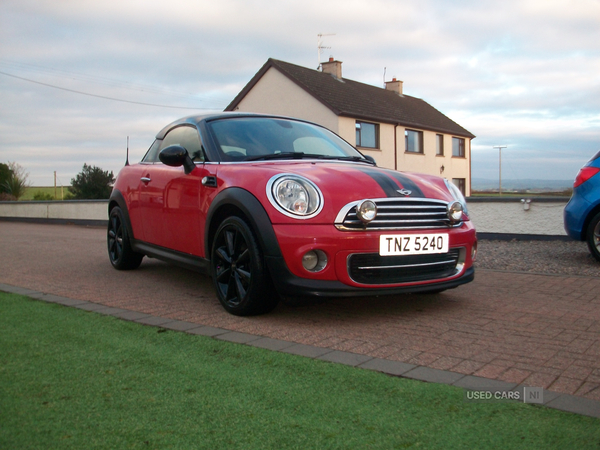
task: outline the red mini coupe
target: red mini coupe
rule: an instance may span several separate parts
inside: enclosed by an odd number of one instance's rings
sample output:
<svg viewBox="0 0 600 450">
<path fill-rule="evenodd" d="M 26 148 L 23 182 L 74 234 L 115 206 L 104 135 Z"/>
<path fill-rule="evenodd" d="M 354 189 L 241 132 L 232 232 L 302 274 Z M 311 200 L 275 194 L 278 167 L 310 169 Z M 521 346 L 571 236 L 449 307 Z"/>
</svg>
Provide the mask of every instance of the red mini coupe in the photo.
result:
<svg viewBox="0 0 600 450">
<path fill-rule="evenodd" d="M 378 168 L 373 160 L 327 129 L 309 122 L 287 118 L 239 113 L 223 113 L 218 115 L 185 117 L 163 128 L 140 163 L 126 166 L 120 171 L 109 202 L 108 251 L 111 264 L 118 270 L 137 268 L 145 255 L 211 274 L 219 301 L 228 312 L 238 315 L 260 314 L 272 310 L 282 297 L 371 295 L 438 292 L 472 281 L 474 276 L 473 262 L 476 251 L 476 234 L 467 212 L 465 199 L 453 184 L 439 177 Z"/>
</svg>

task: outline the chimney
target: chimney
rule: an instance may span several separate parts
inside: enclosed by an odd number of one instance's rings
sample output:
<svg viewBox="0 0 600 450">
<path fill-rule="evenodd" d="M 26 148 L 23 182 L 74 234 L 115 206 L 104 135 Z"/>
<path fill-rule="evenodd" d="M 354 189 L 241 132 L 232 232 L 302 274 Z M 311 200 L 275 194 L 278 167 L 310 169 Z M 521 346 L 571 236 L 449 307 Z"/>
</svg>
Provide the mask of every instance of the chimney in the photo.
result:
<svg viewBox="0 0 600 450">
<path fill-rule="evenodd" d="M 398 94 L 401 95 L 403 94 L 403 82 L 398 80 L 395 79 L 397 78 L 393 78 L 392 81 L 385 82 L 386 88 L 386 90 L 390 90 L 393 91 Z"/>
<path fill-rule="evenodd" d="M 341 79 L 342 77 L 342 62 L 334 60 L 334 58 L 330 57 L 328 62 L 324 62 L 321 64 L 323 73 L 327 73 L 332 75 L 336 78 Z"/>
</svg>

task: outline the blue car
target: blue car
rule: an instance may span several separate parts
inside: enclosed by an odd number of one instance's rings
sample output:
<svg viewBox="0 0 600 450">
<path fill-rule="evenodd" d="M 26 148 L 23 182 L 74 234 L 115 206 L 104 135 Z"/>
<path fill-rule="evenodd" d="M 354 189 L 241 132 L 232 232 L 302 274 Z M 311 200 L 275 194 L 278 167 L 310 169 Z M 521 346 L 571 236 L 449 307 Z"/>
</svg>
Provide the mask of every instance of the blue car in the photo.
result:
<svg viewBox="0 0 600 450">
<path fill-rule="evenodd" d="M 587 242 L 591 254 L 600 262 L 600 151 L 582 167 L 576 177 L 572 196 L 564 211 L 564 224 L 567 234 L 573 239 Z"/>
</svg>

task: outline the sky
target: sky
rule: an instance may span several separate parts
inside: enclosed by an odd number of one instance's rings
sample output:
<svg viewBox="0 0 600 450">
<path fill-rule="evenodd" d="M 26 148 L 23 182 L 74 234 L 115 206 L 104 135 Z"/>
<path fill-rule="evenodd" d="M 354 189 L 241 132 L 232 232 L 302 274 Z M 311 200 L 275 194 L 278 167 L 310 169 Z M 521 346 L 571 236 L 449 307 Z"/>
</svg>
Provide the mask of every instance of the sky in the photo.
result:
<svg viewBox="0 0 600 450">
<path fill-rule="evenodd" d="M 196 113 L 223 110 L 270 57 L 313 69 L 330 57 L 343 61 L 343 77 L 378 86 L 394 78 L 404 81 L 403 93 L 423 99 L 478 137 L 472 141 L 472 178 L 499 179 L 499 150 L 494 146 L 506 146 L 502 150 L 502 179 L 573 179 L 581 166 L 600 149 L 600 0 L 218 0 L 102 0 L 0 0 L 0 162 L 15 162 L 25 169 L 33 186 L 53 186 L 55 171 L 58 185 L 68 185 L 86 163 L 117 174 L 125 161 L 128 137 L 130 161 L 140 161 L 161 127 L 180 117 Z"/>
</svg>

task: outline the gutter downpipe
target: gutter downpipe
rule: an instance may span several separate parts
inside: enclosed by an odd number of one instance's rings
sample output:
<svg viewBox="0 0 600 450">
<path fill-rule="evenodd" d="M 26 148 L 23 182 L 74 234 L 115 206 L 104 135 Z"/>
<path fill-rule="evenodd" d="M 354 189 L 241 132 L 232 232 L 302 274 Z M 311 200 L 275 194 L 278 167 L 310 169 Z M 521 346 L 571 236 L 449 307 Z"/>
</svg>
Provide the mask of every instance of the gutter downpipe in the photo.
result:
<svg viewBox="0 0 600 450">
<path fill-rule="evenodd" d="M 400 124 L 396 124 L 394 128 L 394 170 L 397 170 L 397 128 L 399 125 Z"/>
</svg>

